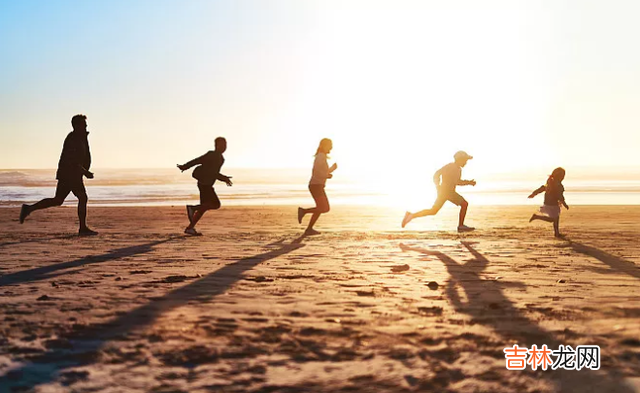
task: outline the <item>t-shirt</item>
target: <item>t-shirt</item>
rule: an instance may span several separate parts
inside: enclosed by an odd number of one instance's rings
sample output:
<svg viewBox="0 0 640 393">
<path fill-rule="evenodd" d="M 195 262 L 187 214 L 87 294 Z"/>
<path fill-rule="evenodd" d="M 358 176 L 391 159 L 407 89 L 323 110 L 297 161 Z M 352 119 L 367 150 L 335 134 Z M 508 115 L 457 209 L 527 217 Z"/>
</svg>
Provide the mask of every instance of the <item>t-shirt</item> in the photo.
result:
<svg viewBox="0 0 640 393">
<path fill-rule="evenodd" d="M 440 192 L 455 192 L 457 186 L 461 179 L 461 167 L 454 162 L 453 162 L 446 165 L 440 169 L 437 173 L 441 178 L 441 183 Z"/>
<path fill-rule="evenodd" d="M 325 185 L 329 174 L 329 167 L 327 161 L 327 157 L 325 153 L 319 152 L 321 153 L 316 154 L 312 171 L 312 175 L 309 184 L 312 185 Z"/>
<path fill-rule="evenodd" d="M 556 206 L 563 202 L 564 202 L 564 198 L 563 193 L 564 193 L 564 189 L 563 185 L 559 182 L 552 180 L 545 186 L 545 190 L 544 203 L 546 205 Z"/>
<path fill-rule="evenodd" d="M 564 187 L 562 183 L 558 182 L 551 178 L 547 183 L 547 184 L 540 187 L 534 191 L 533 195 L 537 195 L 538 193 L 545 192 L 544 199 L 544 205 L 553 206 L 558 206 L 559 204 L 563 204 L 565 200 L 563 195 L 564 191 Z"/>
</svg>

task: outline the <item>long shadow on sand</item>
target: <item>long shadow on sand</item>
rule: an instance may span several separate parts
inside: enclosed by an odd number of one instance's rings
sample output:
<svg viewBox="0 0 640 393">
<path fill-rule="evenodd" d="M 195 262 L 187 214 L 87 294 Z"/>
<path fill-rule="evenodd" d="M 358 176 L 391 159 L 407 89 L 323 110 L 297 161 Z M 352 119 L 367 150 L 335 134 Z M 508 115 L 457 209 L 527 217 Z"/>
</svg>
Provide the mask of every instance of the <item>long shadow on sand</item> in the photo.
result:
<svg viewBox="0 0 640 393">
<path fill-rule="evenodd" d="M 570 244 L 574 251 L 597 259 L 610 267 L 614 271 L 627 274 L 635 278 L 640 279 L 640 269 L 632 262 L 616 256 L 594 247 L 580 243 L 571 241 Z M 604 273 L 604 272 L 605 271 L 598 271 Z"/>
<path fill-rule="evenodd" d="M 70 269 L 86 265 L 111 261 L 135 255 L 143 254 L 152 251 L 155 246 L 178 239 L 182 239 L 182 236 L 175 236 L 165 239 L 143 244 L 117 249 L 104 254 L 84 257 L 70 261 L 40 267 L 8 274 L 0 276 L 0 287 L 7 285 L 38 281 L 53 278 L 64 274 Z"/>
<path fill-rule="evenodd" d="M 80 237 L 76 234 L 63 234 L 65 235 L 49 236 L 44 238 L 40 237 L 31 239 L 12 241 L 6 241 L 0 243 L 0 248 L 1 248 L 13 245 L 20 245 L 26 243 L 30 243 L 47 242 L 53 240 L 65 240 L 74 239 Z"/>
<path fill-rule="evenodd" d="M 206 301 L 225 292 L 228 288 L 241 279 L 244 273 L 261 263 L 304 247 L 300 244 L 286 244 L 277 249 L 253 256 L 243 258 L 231 263 L 200 279 L 170 292 L 163 296 L 116 319 L 111 322 L 92 327 L 90 331 L 84 332 L 81 337 L 73 340 L 75 351 L 60 349 L 51 349 L 44 353 L 37 356 L 19 368 L 11 371 L 0 377 L 0 392 L 9 392 L 15 389 L 22 391 L 32 389 L 41 384 L 56 380 L 60 373 L 68 368 L 88 365 L 94 363 L 99 350 L 110 340 L 121 338 L 127 334 L 151 324 L 163 313 L 184 305 L 191 301 Z"/>
<path fill-rule="evenodd" d="M 489 264 L 489 260 L 476 250 L 471 242 L 461 242 L 464 247 L 473 255 L 474 259 L 462 265 L 443 252 L 400 244 L 402 251 L 415 251 L 424 255 L 437 257 L 445 266 L 450 276 L 447 286 L 447 295 L 456 311 L 470 315 L 475 322 L 490 327 L 504 338 L 505 347 L 511 346 L 511 342 L 516 341 L 519 345 L 529 347 L 535 343 L 538 347 L 544 344 L 553 349 L 557 349 L 560 344 L 571 344 L 561 342 L 550 333 L 522 314 L 503 292 L 498 282 L 484 279 L 480 276 Z M 620 381 L 620 377 L 602 371 L 593 371 L 585 369 L 579 371 L 549 370 L 536 374 L 552 381 L 560 392 L 634 392 L 631 388 Z M 467 296 L 468 302 L 462 302 L 457 292 L 457 286 L 461 286 Z"/>
</svg>

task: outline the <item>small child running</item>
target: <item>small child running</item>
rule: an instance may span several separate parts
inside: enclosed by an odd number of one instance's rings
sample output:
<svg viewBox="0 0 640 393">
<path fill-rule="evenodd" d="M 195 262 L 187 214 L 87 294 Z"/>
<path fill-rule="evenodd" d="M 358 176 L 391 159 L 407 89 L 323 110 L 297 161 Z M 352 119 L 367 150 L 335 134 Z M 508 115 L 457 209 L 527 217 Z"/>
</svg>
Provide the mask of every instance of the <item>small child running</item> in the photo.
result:
<svg viewBox="0 0 640 393">
<path fill-rule="evenodd" d="M 540 193 L 545 192 L 544 201 L 544 205 L 539 208 L 542 215 L 533 213 L 529 221 L 540 220 L 553 223 L 555 238 L 562 238 L 565 236 L 559 232 L 559 223 L 561 210 L 560 205 L 563 205 L 568 211 L 569 207 L 564 200 L 564 189 L 562 182 L 566 173 L 564 169 L 558 166 L 549 177 L 545 185 L 541 186 L 530 194 L 527 198 L 533 198 Z"/>
<path fill-rule="evenodd" d="M 447 200 L 460 207 L 459 220 L 457 228 L 458 232 L 466 232 L 473 231 L 475 228 L 464 225 L 464 222 L 468 206 L 468 202 L 459 194 L 455 191 L 458 185 L 469 185 L 476 186 L 476 180 L 461 180 L 461 170 L 467 163 L 473 157 L 463 151 L 459 151 L 454 154 L 454 162 L 447 164 L 436 172 L 433 178 L 437 191 L 437 198 L 431 209 L 427 209 L 414 213 L 406 212 L 402 224 L 402 229 L 415 218 L 434 215 L 440 210 Z"/>
<path fill-rule="evenodd" d="M 221 174 L 220 170 L 225 161 L 223 155 L 227 148 L 227 144 L 226 139 L 222 137 L 215 138 L 215 151 L 209 151 L 203 155 L 184 164 L 177 166 L 182 172 L 196 165 L 198 165 L 194 170 L 192 176 L 198 181 L 197 184 L 200 194 L 200 204 L 195 206 L 190 205 L 186 205 L 187 215 L 190 223 L 184 232 L 193 236 L 201 235 L 195 230 L 195 226 L 207 210 L 213 210 L 221 208 L 221 204 L 213 186 L 217 179 L 227 184 L 227 186 L 232 186 L 231 177 Z"/>
</svg>

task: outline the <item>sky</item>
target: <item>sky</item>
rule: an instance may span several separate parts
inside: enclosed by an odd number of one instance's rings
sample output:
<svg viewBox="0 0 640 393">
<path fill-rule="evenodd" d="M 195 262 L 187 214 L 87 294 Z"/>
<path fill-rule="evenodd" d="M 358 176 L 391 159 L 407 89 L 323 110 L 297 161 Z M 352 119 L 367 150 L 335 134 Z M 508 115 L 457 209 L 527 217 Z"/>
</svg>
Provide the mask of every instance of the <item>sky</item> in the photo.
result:
<svg viewBox="0 0 640 393">
<path fill-rule="evenodd" d="M 466 169 L 473 175 L 496 173 L 548 174 L 554 167 L 587 168 L 638 173 L 640 136 L 640 51 L 636 50 L 640 37 L 640 1 L 518 1 L 407 1 L 193 0 L 61 1 L 24 0 L 0 2 L 0 168 L 55 168 L 73 114 L 87 114 L 95 168 L 170 168 L 212 149 L 214 137 L 224 136 L 228 139 L 227 166 L 239 168 L 310 168 L 319 139 L 329 137 L 335 142 L 332 157 L 345 172 L 384 182 L 428 178 L 458 150 L 466 150 L 475 157 Z"/>
</svg>

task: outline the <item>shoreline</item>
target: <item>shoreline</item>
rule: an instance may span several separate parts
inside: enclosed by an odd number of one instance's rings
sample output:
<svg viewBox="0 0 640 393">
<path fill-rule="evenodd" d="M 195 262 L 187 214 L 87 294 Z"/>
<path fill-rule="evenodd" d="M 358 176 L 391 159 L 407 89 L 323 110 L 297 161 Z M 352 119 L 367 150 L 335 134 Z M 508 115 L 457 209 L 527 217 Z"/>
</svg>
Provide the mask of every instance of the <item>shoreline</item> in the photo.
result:
<svg viewBox="0 0 640 393">
<path fill-rule="evenodd" d="M 153 202 L 147 203 L 129 202 L 115 203 L 88 202 L 88 207 L 101 208 L 174 208 L 183 207 L 188 204 L 197 204 L 197 199 L 194 199 L 181 201 L 177 203 L 158 202 L 157 204 Z M 262 204 L 249 202 L 245 203 L 234 203 L 231 199 L 222 200 L 222 209 L 231 208 L 257 208 L 261 207 L 274 208 L 279 208 L 298 207 L 302 205 L 312 205 L 313 201 L 305 198 L 300 204 L 275 202 Z M 382 209 L 396 210 L 399 211 L 408 209 L 399 207 L 380 204 L 336 203 L 332 203 L 332 208 Z M 494 208 L 537 208 L 541 206 L 541 203 L 517 204 L 470 204 L 470 209 L 475 208 L 487 209 Z M 633 204 L 579 204 L 573 203 L 569 207 L 592 208 L 635 208 L 640 207 L 640 202 Z M 22 201 L 20 202 L 11 202 L 11 204 L 4 204 L 0 201 L 0 209 L 15 209 L 20 208 L 22 204 L 27 202 Z M 66 202 L 63 205 L 55 208 L 73 208 L 78 204 L 75 200 Z M 429 203 L 426 203 L 422 208 L 429 208 Z M 449 208 L 456 208 L 452 204 Z M 27 201 L 33 203 L 33 201 Z"/>
</svg>

